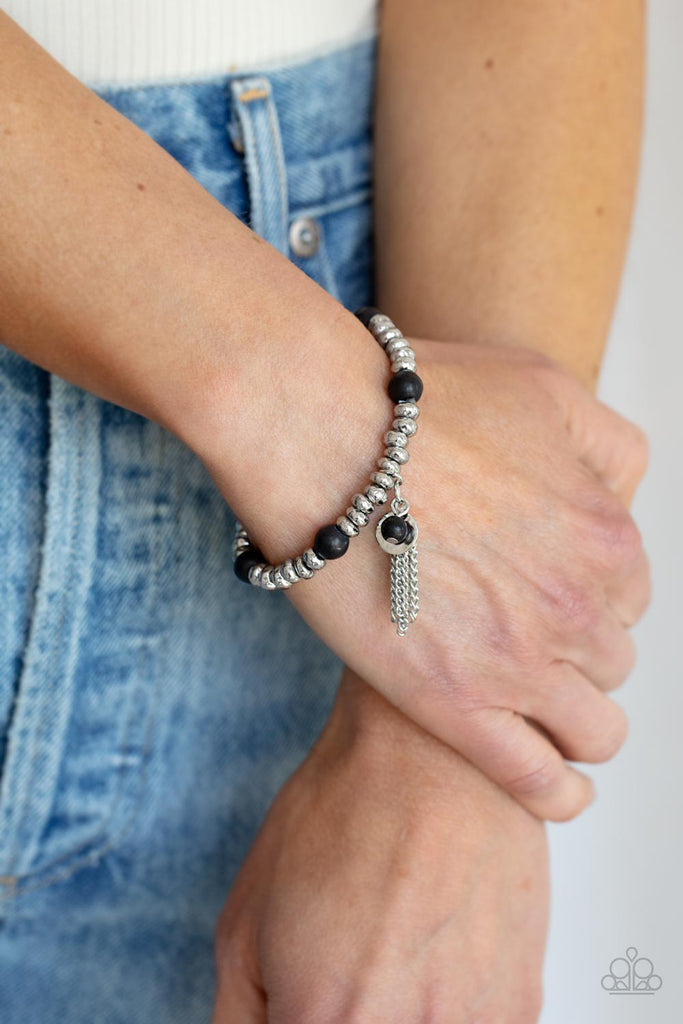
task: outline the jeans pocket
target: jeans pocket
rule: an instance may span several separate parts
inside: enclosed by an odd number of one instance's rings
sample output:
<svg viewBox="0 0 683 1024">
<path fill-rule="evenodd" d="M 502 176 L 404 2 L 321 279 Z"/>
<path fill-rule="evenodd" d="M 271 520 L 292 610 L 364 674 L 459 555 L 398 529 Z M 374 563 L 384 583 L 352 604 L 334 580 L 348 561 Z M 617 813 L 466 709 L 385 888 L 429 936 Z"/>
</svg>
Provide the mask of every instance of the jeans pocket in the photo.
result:
<svg viewBox="0 0 683 1024">
<path fill-rule="evenodd" d="M 13 702 L 6 716 L 0 798 L 0 883 L 8 894 L 65 876 L 112 845 L 134 806 L 139 786 L 150 703 L 149 695 L 143 696 L 140 673 L 131 669 L 130 647 L 100 627 L 104 587 L 112 586 L 101 554 L 115 539 L 107 535 L 110 482 L 104 464 L 103 421 L 108 405 L 96 397 L 56 377 L 48 376 L 50 391 L 43 415 L 47 418 L 44 476 L 46 486 L 34 590 L 23 650 L 17 652 Z M 140 640 L 138 656 L 145 657 L 145 643 Z M 23 515 L 19 507 L 12 514 Z"/>
</svg>

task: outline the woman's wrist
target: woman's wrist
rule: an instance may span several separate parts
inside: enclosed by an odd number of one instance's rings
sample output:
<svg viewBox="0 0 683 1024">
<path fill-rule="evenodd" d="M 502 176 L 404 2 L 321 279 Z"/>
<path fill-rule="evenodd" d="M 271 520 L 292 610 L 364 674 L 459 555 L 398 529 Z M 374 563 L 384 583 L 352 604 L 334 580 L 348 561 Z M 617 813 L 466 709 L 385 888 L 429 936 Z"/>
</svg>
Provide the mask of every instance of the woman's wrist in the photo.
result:
<svg viewBox="0 0 683 1024">
<path fill-rule="evenodd" d="M 203 460 L 231 507 L 269 560 L 283 559 L 309 546 L 317 529 L 327 522 L 334 522 L 349 504 L 352 495 L 365 486 L 383 449 L 382 439 L 393 418 L 393 405 L 385 390 L 391 373 L 388 361 L 365 327 L 349 312 L 289 263 L 279 262 L 263 269 L 269 282 L 261 310 L 255 313 L 251 327 L 227 346 L 214 345 L 212 360 L 176 407 L 183 411 L 171 427 Z"/>
</svg>

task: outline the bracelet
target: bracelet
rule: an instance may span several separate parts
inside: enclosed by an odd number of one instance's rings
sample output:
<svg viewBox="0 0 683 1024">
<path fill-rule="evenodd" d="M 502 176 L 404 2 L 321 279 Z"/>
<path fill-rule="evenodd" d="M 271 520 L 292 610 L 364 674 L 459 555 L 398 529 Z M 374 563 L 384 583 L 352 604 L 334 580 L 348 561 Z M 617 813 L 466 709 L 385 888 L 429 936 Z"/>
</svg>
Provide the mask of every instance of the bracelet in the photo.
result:
<svg viewBox="0 0 683 1024">
<path fill-rule="evenodd" d="M 401 495 L 401 469 L 408 461 L 407 441 L 417 432 L 418 405 L 423 389 L 422 379 L 417 375 L 415 353 L 390 318 L 373 307 L 364 307 L 355 313 L 390 358 L 392 375 L 387 388 L 389 396 L 395 404 L 393 426 L 384 436 L 385 450 L 364 492 L 355 494 L 347 511 L 334 522 L 319 529 L 311 546 L 306 551 L 275 566 L 268 564 L 260 550 L 250 541 L 246 531 L 238 521 L 233 546 L 234 570 L 240 580 L 265 590 L 285 590 L 301 580 L 310 579 L 330 561 L 343 556 L 348 549 L 350 540 L 367 524 L 376 507 L 386 504 L 390 489 L 395 493 L 388 512 L 377 523 L 375 535 L 381 549 L 391 555 L 390 580 L 390 600 L 391 622 L 397 622 L 397 635 L 405 635 L 409 622 L 415 620 L 419 607 L 417 549 L 418 525 L 409 512 L 410 505 Z"/>
</svg>

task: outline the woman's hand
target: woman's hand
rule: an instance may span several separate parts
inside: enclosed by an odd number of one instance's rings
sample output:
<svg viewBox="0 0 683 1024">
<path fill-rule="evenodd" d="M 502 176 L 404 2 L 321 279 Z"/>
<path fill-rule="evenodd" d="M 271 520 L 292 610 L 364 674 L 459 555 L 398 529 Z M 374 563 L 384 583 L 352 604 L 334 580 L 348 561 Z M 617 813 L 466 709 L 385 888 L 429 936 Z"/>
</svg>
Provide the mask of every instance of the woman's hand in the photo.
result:
<svg viewBox="0 0 683 1024">
<path fill-rule="evenodd" d="M 313 751 L 276 798 L 222 912 L 217 931 L 217 989 L 214 1024 L 401 1024 L 415 1024 L 426 1019 L 438 1024 L 454 1024 L 473 1019 L 495 1020 L 497 1024 L 534 1024 L 540 1008 L 541 972 L 547 920 L 547 861 L 544 826 L 449 748 L 425 733 L 347 670 L 330 720 Z"/>
<path fill-rule="evenodd" d="M 344 557 L 286 593 L 310 625 L 341 659 L 422 727 L 455 748 L 539 816 L 561 820 L 578 813 L 590 796 L 590 782 L 563 759 L 598 763 L 614 755 L 627 731 L 623 712 L 605 693 L 622 683 L 634 663 L 634 647 L 627 630 L 641 615 L 649 599 L 648 567 L 637 528 L 626 508 L 647 465 L 643 432 L 598 401 L 567 372 L 543 356 L 521 349 L 412 340 L 424 386 L 417 434 L 411 440 L 403 492 L 419 525 L 420 613 L 404 638 L 397 638 L 388 609 L 388 559 L 375 542 L 369 525 Z M 360 354 L 351 328 L 343 357 L 328 371 L 327 349 L 317 354 L 316 386 L 307 402 L 296 396 L 297 374 L 289 376 L 293 397 L 266 389 L 258 435 L 272 441 L 274 450 L 248 448 L 258 428 L 247 418 L 229 446 L 242 452 L 244 470 L 228 498 L 253 539 L 274 563 L 309 546 L 317 528 L 340 514 L 370 475 L 394 413 L 384 390 L 389 374 L 387 359 L 368 335 Z M 227 485 L 219 431 L 203 454 L 220 486 Z M 305 341 L 295 359 L 305 364 Z"/>
</svg>

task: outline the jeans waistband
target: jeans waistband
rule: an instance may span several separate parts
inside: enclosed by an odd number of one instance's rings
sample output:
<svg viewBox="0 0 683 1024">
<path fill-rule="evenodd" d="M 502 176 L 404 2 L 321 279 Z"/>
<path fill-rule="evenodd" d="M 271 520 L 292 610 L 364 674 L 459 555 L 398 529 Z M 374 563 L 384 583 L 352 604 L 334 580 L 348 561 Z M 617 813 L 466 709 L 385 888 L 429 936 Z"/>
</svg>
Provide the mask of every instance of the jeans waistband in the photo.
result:
<svg viewBox="0 0 683 1024">
<path fill-rule="evenodd" d="M 156 121 L 163 115 L 179 134 L 187 117 L 188 105 L 196 102 L 196 112 L 202 114 L 207 125 L 223 130 L 226 98 L 230 94 L 232 82 L 265 77 L 269 82 L 278 110 L 286 160 L 311 159 L 353 144 L 364 136 L 371 124 L 376 35 L 358 42 L 329 52 L 309 60 L 273 68 L 167 82 L 125 85 L 94 83 L 89 87 L 119 109 L 136 111 L 144 106 L 149 112 L 149 119 Z M 138 123 L 144 118 L 140 109 L 140 119 L 131 117 Z"/>
</svg>

